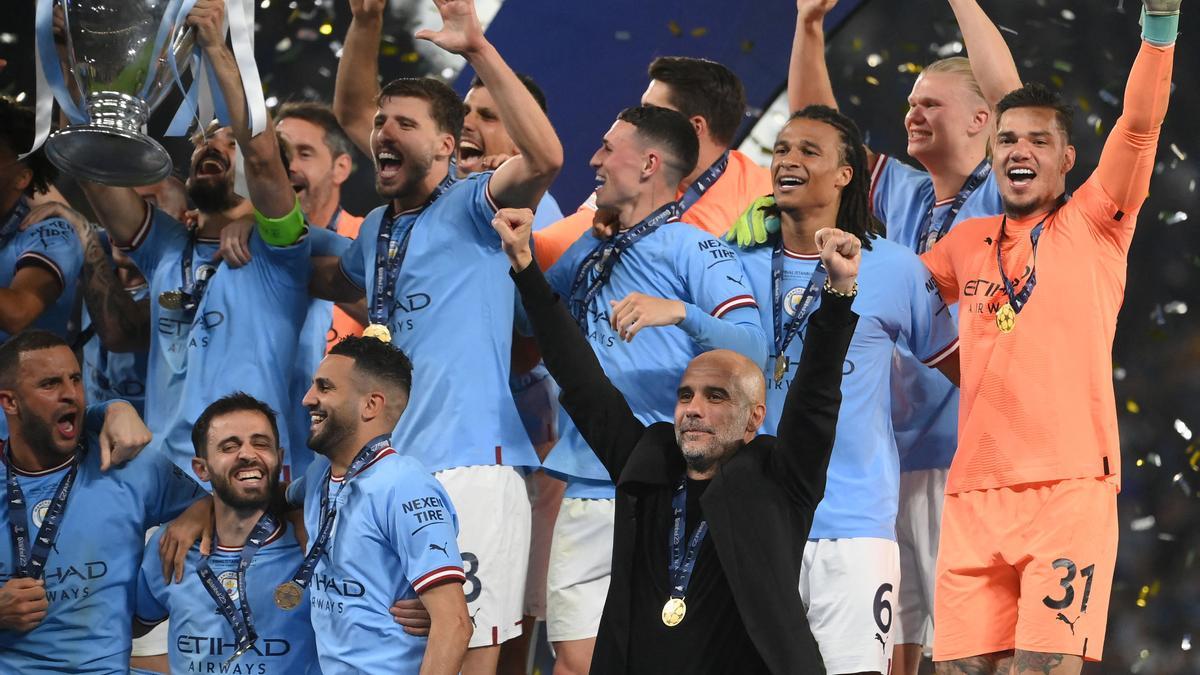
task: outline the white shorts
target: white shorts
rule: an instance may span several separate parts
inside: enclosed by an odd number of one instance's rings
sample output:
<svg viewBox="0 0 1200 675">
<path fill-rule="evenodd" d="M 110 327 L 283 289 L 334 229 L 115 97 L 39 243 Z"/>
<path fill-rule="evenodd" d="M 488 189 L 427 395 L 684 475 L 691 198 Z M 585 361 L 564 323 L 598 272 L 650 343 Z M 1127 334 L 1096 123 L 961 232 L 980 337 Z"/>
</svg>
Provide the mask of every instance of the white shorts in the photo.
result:
<svg viewBox="0 0 1200 675">
<path fill-rule="evenodd" d="M 828 673 L 889 672 L 893 645 L 894 605 L 900 581 L 899 551 L 896 542 L 878 538 L 813 539 L 806 543 L 799 588 L 812 632 L 818 643 Z"/>
<path fill-rule="evenodd" d="M 165 655 L 168 651 L 169 621 L 164 620 L 142 637 L 133 639 L 131 657 L 147 657 Z M 145 539 L 147 543 L 160 527 L 154 525 L 146 532 Z"/>
<path fill-rule="evenodd" d="M 448 468 L 434 474 L 446 490 L 457 512 L 459 527 L 458 544 L 463 557 L 466 582 L 463 588 L 474 630 L 469 648 L 497 645 L 522 633 L 523 604 L 530 543 L 530 505 L 523 476 L 513 467 L 496 465 Z"/>
<path fill-rule="evenodd" d="M 544 619 L 546 615 L 547 577 L 552 538 L 564 488 L 563 482 L 550 476 L 542 471 L 537 471 L 525 477 L 532 512 L 531 539 L 524 606 L 524 615 Z"/>
<path fill-rule="evenodd" d="M 615 499 L 563 498 L 555 526 L 547 582 L 547 634 L 551 643 L 596 637 L 610 582 L 615 510 Z"/>
<path fill-rule="evenodd" d="M 899 485 L 899 509 L 896 528 L 899 548 L 902 582 L 896 601 L 895 644 L 917 644 L 932 647 L 935 573 L 945 489 L 948 469 L 931 469 L 901 473 Z"/>
</svg>

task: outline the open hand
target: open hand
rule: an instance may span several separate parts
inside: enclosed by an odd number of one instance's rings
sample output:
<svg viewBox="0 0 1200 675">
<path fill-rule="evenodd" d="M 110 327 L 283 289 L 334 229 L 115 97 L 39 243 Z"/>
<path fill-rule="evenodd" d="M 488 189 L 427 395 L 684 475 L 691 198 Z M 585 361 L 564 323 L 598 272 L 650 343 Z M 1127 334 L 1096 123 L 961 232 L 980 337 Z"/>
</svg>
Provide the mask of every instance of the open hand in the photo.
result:
<svg viewBox="0 0 1200 675">
<path fill-rule="evenodd" d="M 221 230 L 219 247 L 212 260 L 223 259 L 230 268 L 238 268 L 249 264 L 252 258 L 250 251 L 249 240 L 254 228 L 254 222 L 252 218 L 243 218 L 229 223 Z"/>
<path fill-rule="evenodd" d="M 635 292 L 628 295 L 620 301 L 610 301 L 610 325 L 624 341 L 630 342 L 642 328 L 653 326 L 668 326 L 678 324 L 686 315 L 686 306 L 680 301 L 661 298 Z"/>
<path fill-rule="evenodd" d="M 443 28 L 438 31 L 424 29 L 417 32 L 413 37 L 432 42 L 448 52 L 464 55 L 478 51 L 486 44 L 484 33 L 478 18 L 473 0 L 434 0 L 443 21 Z"/>
<path fill-rule="evenodd" d="M 419 598 L 404 600 L 398 600 L 388 609 L 394 621 L 403 627 L 404 632 L 417 637 L 425 637 L 429 635 L 431 623 L 430 615 Z"/>
</svg>

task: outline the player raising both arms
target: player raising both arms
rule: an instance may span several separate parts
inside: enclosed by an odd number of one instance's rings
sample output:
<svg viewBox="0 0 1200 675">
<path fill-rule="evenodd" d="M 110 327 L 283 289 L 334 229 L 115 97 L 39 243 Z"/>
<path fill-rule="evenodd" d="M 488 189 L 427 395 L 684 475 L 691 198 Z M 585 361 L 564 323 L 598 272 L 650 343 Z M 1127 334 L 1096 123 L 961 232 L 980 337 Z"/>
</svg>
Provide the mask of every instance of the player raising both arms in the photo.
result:
<svg viewBox="0 0 1200 675">
<path fill-rule="evenodd" d="M 1011 93 L 999 102 L 997 142 L 992 165 L 1004 204 L 1004 215 L 963 222 L 923 257 L 947 302 L 959 302 L 962 385 L 958 448 L 948 479 L 937 573 L 934 654 L 939 673 L 995 672 L 1079 674 L 1083 660 L 1098 660 L 1102 653 L 1117 540 L 1116 494 L 1119 484 L 1119 450 L 1111 369 L 1112 342 L 1126 278 L 1126 259 L 1138 212 L 1148 192 L 1160 130 L 1168 103 L 1180 0 L 1145 2 L 1141 48 L 1129 75 L 1122 112 L 1105 144 L 1097 169 L 1068 201 L 1064 181 L 1076 158 L 1070 142 L 1071 110 L 1046 88 L 1032 84 Z"/>
</svg>

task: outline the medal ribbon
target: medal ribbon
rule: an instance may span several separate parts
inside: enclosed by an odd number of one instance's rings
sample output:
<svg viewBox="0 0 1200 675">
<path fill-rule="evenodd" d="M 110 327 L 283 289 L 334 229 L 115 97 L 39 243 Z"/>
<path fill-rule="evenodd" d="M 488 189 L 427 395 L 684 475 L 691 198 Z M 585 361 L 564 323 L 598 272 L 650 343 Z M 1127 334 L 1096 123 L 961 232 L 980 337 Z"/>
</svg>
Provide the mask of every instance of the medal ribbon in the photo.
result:
<svg viewBox="0 0 1200 675">
<path fill-rule="evenodd" d="M 239 607 L 235 607 L 232 599 L 208 564 L 207 556 L 201 557 L 197 569 L 197 573 L 204 587 L 216 604 L 217 610 L 230 625 L 234 633 L 237 649 L 226 663 L 230 663 L 252 648 L 257 637 L 248 595 L 245 574 L 254 556 L 278 526 L 274 518 L 269 512 L 264 512 L 254 527 L 242 548 L 236 579 L 236 585 L 239 601 Z"/>
<path fill-rule="evenodd" d="M 389 326 L 391 311 L 395 294 L 395 285 L 399 277 L 412 232 L 419 214 L 444 194 L 444 192 L 456 182 L 451 172 L 437 186 L 423 205 L 418 209 L 395 215 L 393 205 L 389 204 L 380 224 L 375 250 L 374 281 L 374 298 L 370 305 L 369 318 L 371 323 Z M 399 238 L 396 237 L 396 229 L 408 215 L 412 215 Z"/>
<path fill-rule="evenodd" d="M 327 547 L 337 513 L 336 502 L 345 488 L 360 471 L 381 452 L 391 446 L 389 435 L 381 435 L 368 442 L 358 453 L 350 464 L 343 480 L 330 504 L 328 488 L 332 473 L 332 466 L 327 470 L 323 479 L 320 503 L 321 517 L 317 535 L 297 572 L 293 575 L 292 582 L 303 589 L 310 581 L 318 560 Z"/>
<path fill-rule="evenodd" d="M 672 505 L 674 521 L 672 529 L 670 544 L 671 548 L 668 575 L 671 586 L 671 597 L 681 599 L 685 597 L 698 554 L 698 550 L 708 530 L 706 519 L 700 522 L 689 541 L 685 553 L 683 543 L 684 532 L 686 525 L 686 476 L 675 489 L 672 498 Z"/>
<path fill-rule="evenodd" d="M 723 174 L 727 167 L 729 158 L 729 151 L 727 150 L 702 174 L 688 188 L 678 201 L 681 214 L 689 210 Z"/>
<path fill-rule="evenodd" d="M 199 228 L 195 227 L 190 231 L 181 262 L 181 284 L 180 291 L 183 303 L 182 308 L 188 312 L 194 312 L 202 299 L 212 275 L 205 279 L 196 279 L 194 274 L 193 263 L 194 252 L 198 237 Z"/>
<path fill-rule="evenodd" d="M 1032 247 L 1032 261 L 1031 270 L 1028 278 L 1020 291 L 1016 291 L 1014 285 L 1018 280 L 1010 280 L 1006 274 L 1002 258 L 1002 243 L 1004 238 L 1007 219 L 1006 214 L 1002 219 L 1000 230 L 996 243 L 997 261 L 1000 276 L 1003 281 L 1004 289 L 1015 314 L 1019 314 L 1023 307 L 1029 299 L 1036 284 L 1036 266 L 1038 242 L 1046 222 L 1066 201 L 1066 196 L 1060 196 L 1057 203 L 1030 232 Z"/>
<path fill-rule="evenodd" d="M 985 157 L 966 180 L 935 231 L 931 229 L 935 205 L 931 204 L 927 210 L 919 230 L 918 241 L 918 253 L 923 253 L 927 251 L 946 234 L 965 202 L 977 188 L 981 186 L 991 173 L 991 166 Z"/>
<path fill-rule="evenodd" d="M 774 341 L 777 357 L 783 357 L 788 346 L 797 334 L 812 312 L 823 287 L 827 274 L 822 262 L 818 261 L 794 314 L 785 327 L 781 326 L 784 314 L 782 281 L 783 267 L 783 243 L 781 235 L 773 250 L 772 260 L 773 310 L 774 324 Z"/>
<path fill-rule="evenodd" d="M 655 231 L 666 222 L 678 219 L 681 212 L 678 202 L 671 202 L 657 209 L 643 220 L 628 230 L 622 231 L 597 245 L 580 264 L 571 287 L 568 305 L 578 324 L 586 332 L 587 312 L 602 288 L 606 285 L 621 255 L 639 240 Z M 583 288 L 589 274 L 594 271 L 595 275 L 585 289 Z"/>
<path fill-rule="evenodd" d="M 43 578 L 46 560 L 55 543 L 64 513 L 67 501 L 77 474 L 78 467 L 85 453 L 82 443 L 77 448 L 69 469 L 59 483 L 32 546 L 30 542 L 25 500 L 12 464 L 11 449 L 7 452 L 6 465 L 6 482 L 9 520 L 15 555 L 14 577 L 28 577 L 36 580 Z"/>
</svg>

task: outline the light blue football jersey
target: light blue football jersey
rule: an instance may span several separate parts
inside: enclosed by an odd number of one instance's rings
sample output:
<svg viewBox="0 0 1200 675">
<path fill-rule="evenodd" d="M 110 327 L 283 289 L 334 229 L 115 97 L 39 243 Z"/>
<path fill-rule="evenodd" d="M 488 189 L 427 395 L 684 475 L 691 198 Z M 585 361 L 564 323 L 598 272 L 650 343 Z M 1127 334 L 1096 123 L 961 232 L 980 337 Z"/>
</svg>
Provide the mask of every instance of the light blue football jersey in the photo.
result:
<svg viewBox="0 0 1200 675">
<path fill-rule="evenodd" d="M 407 635 L 387 611 L 395 600 L 412 598 L 441 583 L 464 583 L 463 561 L 456 542 L 458 528 L 455 510 L 440 483 L 415 459 L 387 448 L 348 481 L 339 494 L 340 477 L 323 480 L 330 465 L 326 457 L 315 456 L 300 484 L 289 487 L 290 501 L 296 501 L 296 491 L 303 490 L 304 515 L 310 548 L 321 524 L 321 493 L 326 491 L 337 513 L 326 553 L 319 558 L 309 588 L 310 613 L 321 667 L 325 675 L 360 673 L 417 673 L 428 639 Z"/>
<path fill-rule="evenodd" d="M 534 221 L 532 227 L 534 231 L 542 229 L 562 219 L 563 214 L 559 205 L 556 200 L 549 191 L 544 193 L 535 210 Z"/>
<path fill-rule="evenodd" d="M 292 416 L 300 413 L 292 398 L 292 369 L 295 364 L 300 333 L 309 308 L 310 251 L 318 238 L 338 236 L 320 229 L 312 229 L 294 245 L 279 248 L 266 244 L 255 229 L 249 240 L 251 263 L 235 269 L 213 260 L 219 242 L 198 239 L 190 262 L 197 278 L 209 276 L 207 290 L 192 316 L 182 310 L 163 307 L 159 300 L 162 293 L 179 289 L 183 279 L 182 260 L 190 235 L 179 222 L 155 208 L 127 250 L 150 284 L 152 331 L 147 377 L 146 422 L 156 438 L 149 450 L 164 452 L 189 473 L 193 450 L 189 434 L 197 417 L 212 401 L 238 390 L 265 402 L 280 415 L 280 443 L 284 449 L 284 480 L 293 477 L 293 465 L 303 465 L 311 454 L 304 443 L 291 442 Z"/>
<path fill-rule="evenodd" d="M 939 373 L 931 371 L 903 347 L 899 347 L 894 362 L 893 385 L 893 420 L 902 471 L 949 468 L 957 445 L 959 390 Z M 932 228 L 939 227 L 948 214 L 954 198 L 936 202 L 932 180 L 929 174 L 886 155 L 880 155 L 872 176 L 871 202 L 874 214 L 886 226 L 887 238 L 919 254 L 923 235 L 922 230 L 929 207 L 933 207 Z M 947 230 L 966 219 L 999 214 L 1003 208 L 994 177 L 991 173 L 963 203 Z M 957 305 L 951 305 L 951 311 L 957 327 Z"/>
<path fill-rule="evenodd" d="M 20 232 L 17 227 L 29 210 L 28 202 L 23 196 L 12 211 L 0 218 L 0 288 L 10 288 L 17 271 L 27 266 L 35 265 L 52 272 L 60 283 L 61 292 L 54 304 L 48 307 L 34 320 L 31 327 L 50 331 L 64 338 L 68 336 L 68 325 L 74 306 L 77 286 L 83 259 L 82 247 L 72 225 L 59 218 L 52 218 L 35 224 Z M 0 329 L 0 344 L 11 336 Z"/>
<path fill-rule="evenodd" d="M 277 586 L 290 580 L 303 559 L 303 552 L 293 532 L 283 523 L 254 556 L 246 572 L 246 589 L 257 638 L 253 647 L 228 666 L 223 665 L 238 649 L 233 629 L 220 613 L 196 572 L 200 557 L 198 546 L 194 546 L 186 556 L 183 583 L 164 585 L 158 545 L 163 533 L 161 528 L 147 544 L 138 576 L 135 616 L 142 623 L 152 625 L 169 618 L 168 654 L 172 673 L 241 673 L 253 675 L 319 674 L 313 631 L 307 610 L 307 590 L 301 605 L 291 611 L 279 609 L 274 603 L 274 591 Z M 215 546 L 207 564 L 239 607 L 242 600 L 237 589 L 237 575 L 242 547 Z"/>
<path fill-rule="evenodd" d="M 0 673 L 39 675 L 43 673 L 127 673 L 129 668 L 134 592 L 147 529 L 174 518 L 204 492 L 200 486 L 163 455 L 145 451 L 125 465 L 102 473 L 99 468 L 99 446 L 95 434 L 88 434 L 88 448 L 67 501 L 57 540 L 46 561 L 45 585 L 49 603 L 48 615 L 35 629 L 27 633 L 0 630 Z M 68 465 L 35 474 L 16 471 L 27 506 L 27 515 L 31 536 L 36 532 Z M 6 509 L 0 512 L 0 584 L 7 582 L 14 572 L 15 553 Z"/>
<path fill-rule="evenodd" d="M 587 337 L 610 380 L 624 395 L 635 415 L 645 424 L 673 420 L 677 387 L 689 361 L 702 352 L 716 348 L 733 349 L 761 364 L 767 354 L 767 344 L 751 288 L 737 256 L 730 247 L 695 226 L 675 220 L 666 223 L 625 250 L 587 312 Z M 545 469 L 568 478 L 566 496 L 580 498 L 612 498 L 616 492 L 610 476 L 564 410 L 559 417 L 560 439 L 546 459 Z M 611 304 L 634 292 L 685 302 L 688 316 L 677 326 L 643 328 L 630 343 L 622 340 L 609 324 Z M 563 299 L 569 299 L 577 271 L 587 257 L 601 243 L 590 231 L 583 234 L 547 272 L 547 280 Z M 582 282 L 585 287 L 598 274 L 593 267 Z"/>
<path fill-rule="evenodd" d="M 391 438 L 397 451 L 414 456 L 432 472 L 462 466 L 499 464 L 532 468 L 540 464 L 524 429 L 509 388 L 515 288 L 508 276 L 510 266 L 491 223 L 495 208 L 486 189 L 492 173 L 482 171 L 457 182 L 428 207 L 397 215 L 405 220 L 397 233 L 415 219 L 406 255 L 396 281 L 389 325 L 393 344 L 403 350 L 413 362 L 413 384 L 410 401 Z M 385 206 L 368 214 L 348 252 L 340 260 L 346 278 L 366 292 L 368 309 L 376 298 L 375 267 L 377 241 Z"/>
<path fill-rule="evenodd" d="M 895 522 L 898 508 L 899 462 L 891 418 L 891 374 L 894 348 L 903 344 L 929 364 L 936 363 L 957 348 L 957 330 L 924 265 L 915 254 L 888 240 L 875 238 L 869 251 L 864 246 L 858 279 L 859 291 L 852 308 L 860 317 L 845 360 L 842 385 L 842 400 L 824 497 L 814 515 L 810 538 L 874 537 L 895 540 Z M 742 252 L 742 261 L 758 299 L 762 319 L 774 346 L 772 271 L 773 245 Z M 774 382 L 774 357 L 763 373 L 767 380 L 767 415 L 761 432 L 775 435 L 790 382 L 803 350 L 803 328 L 784 351 L 791 364 L 781 383 Z M 820 259 L 783 251 L 782 281 L 783 307 L 791 318 Z"/>
</svg>

